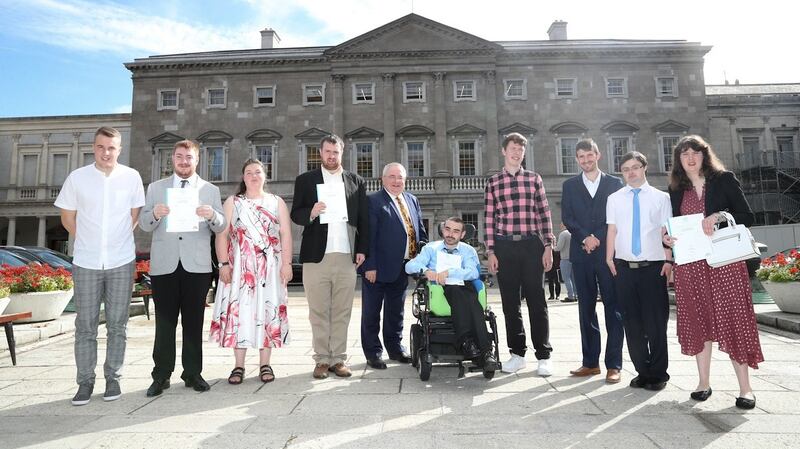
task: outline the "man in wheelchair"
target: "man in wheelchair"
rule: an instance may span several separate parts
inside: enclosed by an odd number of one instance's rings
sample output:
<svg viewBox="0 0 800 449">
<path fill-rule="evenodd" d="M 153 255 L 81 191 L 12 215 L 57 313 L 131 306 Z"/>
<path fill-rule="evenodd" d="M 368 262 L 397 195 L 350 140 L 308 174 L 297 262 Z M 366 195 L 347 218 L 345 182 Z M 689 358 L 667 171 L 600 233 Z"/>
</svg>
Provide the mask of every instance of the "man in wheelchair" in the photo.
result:
<svg viewBox="0 0 800 449">
<path fill-rule="evenodd" d="M 447 219 L 442 227 L 442 235 L 445 240 L 428 243 L 417 256 L 406 264 L 406 272 L 410 274 L 424 273 L 428 280 L 442 286 L 446 300 L 450 306 L 455 336 L 456 347 L 461 351 L 464 357 L 483 365 L 483 371 L 493 373 L 497 368 L 497 362 L 493 351 L 492 342 L 486 327 L 484 312 L 478 298 L 478 293 L 472 281 L 480 279 L 480 265 L 475 248 L 460 240 L 465 237 L 465 224 L 460 217 L 452 217 Z"/>
</svg>

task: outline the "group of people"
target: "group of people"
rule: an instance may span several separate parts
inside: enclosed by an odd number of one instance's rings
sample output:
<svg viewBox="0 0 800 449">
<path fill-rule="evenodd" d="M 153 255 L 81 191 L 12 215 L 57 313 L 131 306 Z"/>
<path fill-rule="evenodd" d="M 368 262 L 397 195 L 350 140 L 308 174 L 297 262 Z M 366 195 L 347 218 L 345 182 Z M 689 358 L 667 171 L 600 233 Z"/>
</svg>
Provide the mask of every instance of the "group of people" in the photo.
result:
<svg viewBox="0 0 800 449">
<path fill-rule="evenodd" d="M 362 279 L 361 345 L 369 368 L 385 370 L 384 350 L 391 361 L 410 364 L 411 358 L 402 341 L 404 304 L 409 274 L 423 272 L 431 282 L 441 284 L 452 311 L 457 348 L 489 369 L 513 373 L 526 368 L 527 341 L 521 305 L 527 303 L 532 344 L 540 377 L 552 375 L 549 319 L 542 275 L 554 267 L 554 245 L 561 254 L 560 268 L 570 280 L 568 297 L 578 299 L 583 362 L 572 376 L 600 375 L 601 338 L 596 309 L 598 285 L 602 298 L 607 336 L 604 361 L 607 383 L 620 383 L 624 335 L 636 373 L 629 386 L 660 391 L 669 379 L 666 330 L 669 313 L 666 283 L 673 266 L 671 247 L 677 240 L 667 234 L 665 224 L 671 216 L 704 213 L 703 231 L 710 236 L 723 211 L 729 211 L 740 224 L 751 225 L 754 218 L 736 178 L 724 169 L 709 145 L 699 136 L 686 136 L 676 145 L 668 194 L 652 187 L 646 181 L 647 159 L 639 152 L 627 153 L 620 161 L 624 181 L 599 170 L 600 151 L 591 138 L 579 141 L 574 154 L 582 173 L 563 182 L 562 237 L 553 234 L 551 213 L 541 176 L 523 167 L 527 138 L 514 132 L 502 140 L 503 169 L 489 178 L 485 190 L 485 241 L 490 272 L 497 274 L 510 358 L 498 364 L 473 282 L 481 273 L 476 250 L 462 241 L 466 224 L 458 217 L 449 217 L 440 227 L 442 240 L 429 243 L 418 198 L 405 190 L 406 170 L 400 163 L 388 163 L 382 170 L 382 189 L 367 195 L 364 179 L 342 168 L 344 142 L 336 135 L 325 136 L 320 145 L 321 167 L 296 177 L 291 211 L 280 197 L 265 191 L 266 171 L 260 160 L 246 160 L 237 191 L 222 203 L 218 187 L 198 177 L 199 149 L 192 140 L 176 142 L 172 156 L 173 175 L 150 184 L 145 195 L 139 173 L 117 162 L 121 149 L 121 134 L 113 128 L 101 127 L 94 135 L 95 163 L 71 172 L 54 204 L 61 209 L 62 223 L 75 238 L 74 265 L 76 316 L 75 352 L 78 389 L 71 403 L 87 405 L 94 390 L 100 303 L 105 303 L 108 337 L 104 369 L 106 402 L 119 399 L 135 250 L 133 231 L 137 226 L 152 234 L 150 271 L 156 314 L 152 380 L 146 396 L 157 396 L 169 387 L 176 360 L 176 331 L 179 315 L 182 327 L 182 379 L 186 387 L 203 392 L 211 388 L 202 375 L 202 341 L 204 310 L 212 275 L 212 256 L 209 244 L 213 236 L 219 277 L 209 335 L 219 346 L 232 348 L 235 362 L 227 382 L 238 385 L 244 381 L 246 349 L 259 349 L 258 379 L 266 384 L 277 377 L 270 364 L 271 350 L 289 342 L 286 287 L 292 276 L 292 238 L 290 220 L 303 228 L 299 255 L 312 332 L 313 378 L 349 377 L 348 332 L 358 272 Z M 684 354 L 697 356 L 699 383 L 691 398 L 704 401 L 712 394 L 709 378 L 712 341 L 730 356 L 741 387 L 736 407 L 755 407 L 748 369 L 763 361 L 744 262 L 713 268 L 700 260 L 674 268 L 679 341 Z"/>
</svg>

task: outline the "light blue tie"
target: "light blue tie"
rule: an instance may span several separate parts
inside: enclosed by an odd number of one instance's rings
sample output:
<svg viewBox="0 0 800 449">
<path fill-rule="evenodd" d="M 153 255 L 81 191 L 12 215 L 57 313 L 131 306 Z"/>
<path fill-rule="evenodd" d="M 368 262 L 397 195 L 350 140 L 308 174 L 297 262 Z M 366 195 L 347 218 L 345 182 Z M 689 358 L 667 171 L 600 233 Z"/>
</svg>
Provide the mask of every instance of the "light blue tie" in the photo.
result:
<svg viewBox="0 0 800 449">
<path fill-rule="evenodd" d="M 632 253 L 637 256 L 641 254 L 641 246 L 640 211 L 639 194 L 641 190 L 640 188 L 631 189 L 634 193 L 633 204 L 632 239 Z"/>
</svg>

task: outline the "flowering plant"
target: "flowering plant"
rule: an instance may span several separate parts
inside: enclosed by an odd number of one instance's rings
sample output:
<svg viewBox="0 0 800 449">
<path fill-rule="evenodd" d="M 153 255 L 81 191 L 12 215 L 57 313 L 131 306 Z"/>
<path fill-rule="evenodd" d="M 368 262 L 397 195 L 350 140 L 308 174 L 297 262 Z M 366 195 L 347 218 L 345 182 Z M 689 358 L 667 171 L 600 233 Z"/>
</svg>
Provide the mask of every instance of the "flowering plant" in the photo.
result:
<svg viewBox="0 0 800 449">
<path fill-rule="evenodd" d="M 800 253 L 796 249 L 792 249 L 787 256 L 780 252 L 772 258 L 767 258 L 762 260 L 760 268 L 756 272 L 758 279 L 762 281 L 783 282 L 800 281 Z"/>
<path fill-rule="evenodd" d="M 10 290 L 7 286 L 0 284 L 0 298 L 4 298 L 9 296 L 10 294 Z"/>
<path fill-rule="evenodd" d="M 0 284 L 7 286 L 11 293 L 44 292 L 64 290 L 70 290 L 73 286 L 72 274 L 62 268 L 54 268 L 48 265 L 30 265 L 18 267 L 14 267 L 4 264 L 0 268 Z"/>
</svg>

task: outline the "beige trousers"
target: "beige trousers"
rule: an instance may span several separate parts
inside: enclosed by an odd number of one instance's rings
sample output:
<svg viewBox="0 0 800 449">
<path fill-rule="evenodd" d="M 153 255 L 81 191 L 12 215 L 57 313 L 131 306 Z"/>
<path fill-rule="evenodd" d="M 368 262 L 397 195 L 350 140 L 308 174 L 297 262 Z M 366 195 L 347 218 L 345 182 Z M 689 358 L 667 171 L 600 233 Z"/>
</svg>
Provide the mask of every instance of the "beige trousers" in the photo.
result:
<svg viewBox="0 0 800 449">
<path fill-rule="evenodd" d="M 340 253 L 327 253 L 320 263 L 303 263 L 303 283 L 309 307 L 309 319 L 312 329 L 313 360 L 317 363 L 326 363 L 332 365 L 346 361 L 347 341 L 348 330 L 354 297 L 356 277 L 356 270 L 350 254 Z"/>
</svg>

